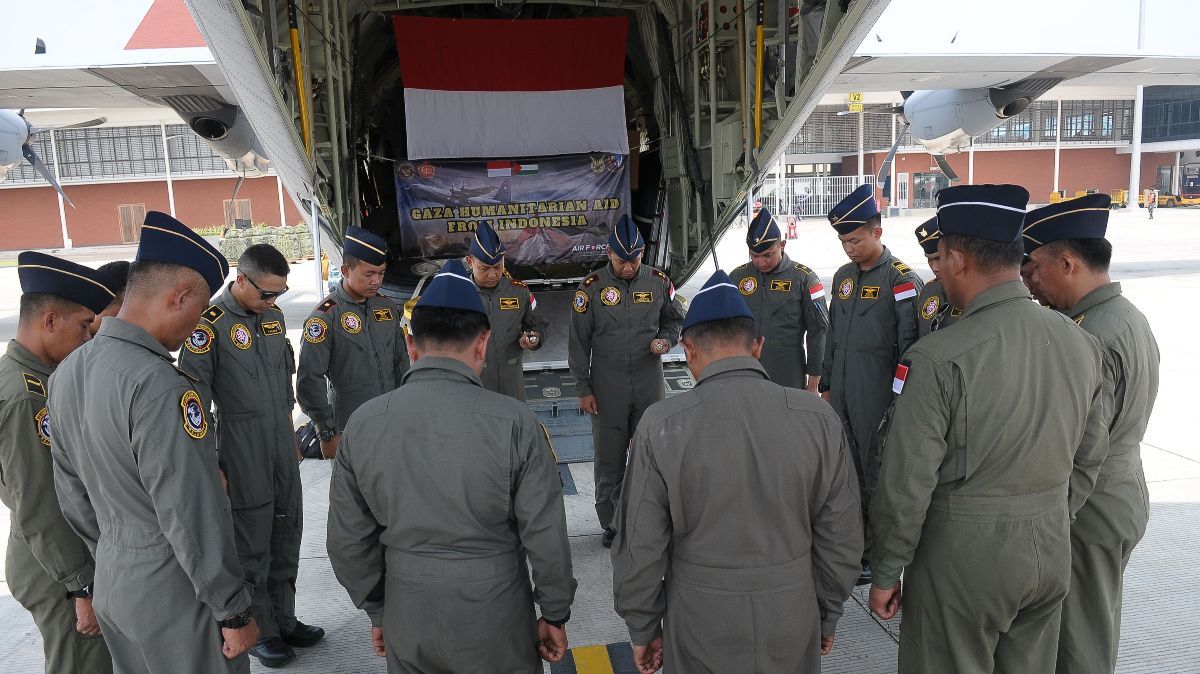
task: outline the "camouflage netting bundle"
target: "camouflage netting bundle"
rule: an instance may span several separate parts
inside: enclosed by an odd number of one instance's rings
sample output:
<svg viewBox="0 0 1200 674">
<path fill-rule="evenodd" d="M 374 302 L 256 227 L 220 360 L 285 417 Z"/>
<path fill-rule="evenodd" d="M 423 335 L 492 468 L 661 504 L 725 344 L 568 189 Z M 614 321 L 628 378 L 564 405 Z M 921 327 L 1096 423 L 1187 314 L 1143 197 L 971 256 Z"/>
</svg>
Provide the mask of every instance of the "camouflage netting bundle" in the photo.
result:
<svg viewBox="0 0 1200 674">
<path fill-rule="evenodd" d="M 295 261 L 305 259 L 313 255 L 313 246 L 309 230 L 303 225 L 278 227 L 258 226 L 247 229 L 229 229 L 220 242 L 220 250 L 225 257 L 234 263 L 249 246 L 264 243 L 271 245 L 280 251 L 288 260 Z"/>
</svg>

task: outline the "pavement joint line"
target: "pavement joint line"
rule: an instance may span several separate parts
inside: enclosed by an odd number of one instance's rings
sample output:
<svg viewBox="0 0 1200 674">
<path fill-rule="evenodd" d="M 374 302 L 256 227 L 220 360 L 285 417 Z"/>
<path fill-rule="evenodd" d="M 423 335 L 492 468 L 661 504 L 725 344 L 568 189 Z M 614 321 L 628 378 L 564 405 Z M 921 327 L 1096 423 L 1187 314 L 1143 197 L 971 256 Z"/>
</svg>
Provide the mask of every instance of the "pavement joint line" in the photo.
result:
<svg viewBox="0 0 1200 674">
<path fill-rule="evenodd" d="M 1179 458 L 1195 463 L 1200 464 L 1200 460 L 1195 459 L 1168 449 L 1144 442 L 1142 444 L 1148 447 L 1165 452 Z"/>
<path fill-rule="evenodd" d="M 857 595 L 852 593 L 851 598 L 855 603 L 859 605 L 872 620 L 894 643 L 899 644 L 899 639 L 892 634 L 888 627 L 887 623 L 874 614 L 869 608 Z"/>
</svg>

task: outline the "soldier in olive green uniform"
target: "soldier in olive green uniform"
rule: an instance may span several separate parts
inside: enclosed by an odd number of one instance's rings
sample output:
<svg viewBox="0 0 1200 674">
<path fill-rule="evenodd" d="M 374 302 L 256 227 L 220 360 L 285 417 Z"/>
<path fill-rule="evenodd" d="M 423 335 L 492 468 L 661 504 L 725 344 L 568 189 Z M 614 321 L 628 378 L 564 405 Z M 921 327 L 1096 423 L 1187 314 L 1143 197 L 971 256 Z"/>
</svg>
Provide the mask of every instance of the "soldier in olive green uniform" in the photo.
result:
<svg viewBox="0 0 1200 674">
<path fill-rule="evenodd" d="M 281 666 L 295 657 L 292 645 L 313 645 L 323 634 L 322 630 L 302 624 L 295 618 L 295 591 L 302 531 L 302 492 L 291 413 L 295 403 L 291 378 L 295 368 L 292 347 L 287 337 L 283 312 L 275 306 L 276 299 L 287 289 L 288 262 L 280 252 L 265 243 L 249 247 L 239 259 L 238 274 L 210 306 L 180 353 L 180 369 L 195 378 L 202 400 L 214 402 L 218 434 L 218 454 L 227 478 L 239 556 L 247 579 L 254 584 L 254 611 L 261 633 L 261 641 L 250 653 L 271 666 Z"/>
<path fill-rule="evenodd" d="M 355 604 L 369 614 L 377 654 L 385 647 L 389 672 L 541 672 L 537 653 L 550 661 L 560 661 L 567 649 L 565 630 L 575 590 L 560 482 L 546 434 L 532 412 L 518 400 L 482 389 L 479 377 L 488 338 L 486 313 L 472 280 L 459 261 L 451 259 L 423 292 L 412 313 L 410 344 L 415 364 L 405 373 L 403 386 L 361 406 L 346 427 L 331 481 L 327 544 L 333 570 Z M 535 619 L 534 604 L 540 605 L 542 620 Z M 526 558 L 532 566 L 532 588 Z"/>
<path fill-rule="evenodd" d="M 608 547 L 615 533 L 612 522 L 626 463 L 626 452 L 633 433 L 645 409 L 666 396 L 660 358 L 677 342 L 684 312 L 670 280 L 663 272 L 643 264 L 640 259 L 646 243 L 630 217 L 623 215 L 609 238 L 609 264 L 584 278 L 575 295 L 569 345 L 569 364 L 582 410 L 592 415 L 594 453 L 595 499 L 598 521 L 605 530 L 603 544 Z"/>
<path fill-rule="evenodd" d="M 1019 280 L 1020 234 L 1028 191 L 1010 184 L 949 187 L 938 193 L 942 278 L 952 303 L 965 307 L 962 319 L 953 329 L 935 332 L 912 345 L 895 374 L 896 399 L 883 442 L 882 473 L 871 508 L 873 584 L 869 607 L 887 620 L 901 603 L 900 576 L 904 574 L 899 673 L 1049 672 L 1053 669 L 1062 601 L 1069 586 L 1070 558 L 1068 487 L 1094 479 L 1100 461 L 1087 437 L 1104 431 L 1100 352 L 1097 342 L 1062 316 L 1033 305 Z"/>
<path fill-rule="evenodd" d="M 1062 312 L 1099 340 L 1104 353 L 1105 393 L 1110 416 L 1107 454 L 1092 492 L 1073 494 L 1075 504 L 1085 499 L 1071 526 L 1072 567 L 1071 586 L 1063 606 L 1062 627 L 1058 649 L 1057 672 L 1096 674 L 1115 671 L 1121 626 L 1123 573 L 1132 551 L 1145 533 L 1149 517 L 1148 494 L 1139 451 L 1158 391 L 1160 353 L 1147 319 L 1121 292 L 1121 284 L 1111 282 L 1108 272 L 1112 249 L 1105 236 L 1110 209 L 1110 197 L 1098 193 L 1035 210 L 1027 214 L 1025 236 L 1033 249 L 1034 277 L 1055 306 L 1071 307 Z"/>
<path fill-rule="evenodd" d="M 50 418 L 46 403 L 47 385 L 54 367 L 90 338 L 89 328 L 97 312 L 103 311 L 116 294 L 110 280 L 98 271 L 48 255 L 27 251 L 18 255 L 18 273 L 23 293 L 17 335 L 0 358 L 0 498 L 10 511 L 5 574 L 12 596 L 30 612 L 42 637 L 46 673 L 85 674 L 112 672 L 112 662 L 92 609 L 93 561 L 86 545 L 68 525 L 56 500 L 50 448 L 51 442 Z"/>
<path fill-rule="evenodd" d="M 818 276 L 808 267 L 791 261 L 783 251 L 786 244 L 769 212 L 764 207 L 755 217 L 748 228 L 747 241 L 752 261 L 733 270 L 731 276 L 753 313 L 764 341 L 760 360 L 772 381 L 783 386 L 817 391 L 823 366 L 828 315 L 825 303 L 825 290 Z"/>
<path fill-rule="evenodd" d="M 137 259 L 131 269 L 125 302 L 119 315 L 105 320 L 95 338 L 60 365 L 50 382 L 49 410 L 54 420 L 53 460 L 57 493 L 65 518 L 88 545 L 95 558 L 96 611 L 117 672 L 250 672 L 245 651 L 257 641 L 258 629 L 250 612 L 251 592 L 238 561 L 229 503 L 218 474 L 215 433 L 194 381 L 174 366 L 170 351 L 182 346 L 229 270 L 221 254 L 183 224 L 163 214 L 150 211 L 142 230 Z"/>
<path fill-rule="evenodd" d="M 830 303 L 830 329 L 827 337 L 820 390 L 843 421 L 852 449 L 860 487 L 866 551 L 871 551 L 867 519 L 873 484 L 870 478 L 871 442 L 891 401 L 891 378 L 900 357 L 917 338 L 916 298 L 923 286 L 921 279 L 881 243 L 882 229 L 872 186 L 862 185 L 831 210 L 829 218 L 851 262 L 841 267 L 835 274 Z M 864 557 L 860 585 L 870 581 L 869 559 Z"/>
<path fill-rule="evenodd" d="M 469 268 L 487 311 L 491 328 L 487 357 L 480 377 L 485 389 L 513 397 L 525 401 L 525 394 L 522 361 L 524 351 L 540 349 L 544 343 L 546 322 L 537 314 L 537 300 L 526 284 L 509 276 L 504 267 L 505 246 L 493 228 L 485 222 L 480 224 L 471 242 L 468 260 Z"/>
<path fill-rule="evenodd" d="M 918 243 L 922 248 L 930 268 L 934 275 L 934 279 L 925 284 L 918 296 L 917 304 L 918 310 L 918 338 L 923 337 L 936 330 L 944 328 L 957 322 L 962 314 L 962 309 L 955 307 L 951 307 L 947 300 L 945 292 L 940 280 L 940 253 L 938 249 L 941 233 L 936 216 L 918 227 L 915 232 Z"/>
<path fill-rule="evenodd" d="M 612 552 L 615 606 L 629 628 L 636 663 L 650 669 L 665 663 L 666 672 L 818 672 L 821 654 L 832 648 L 837 624 L 858 573 L 862 550 L 861 521 L 853 463 L 839 418 L 817 396 L 772 382 L 756 357 L 763 345 L 750 310 L 725 272 L 717 271 L 694 297 L 683 327 L 683 343 L 696 388 L 650 407 L 638 427 L 617 519 L 619 529 Z"/>
<path fill-rule="evenodd" d="M 378 294 L 386 265 L 386 243 L 380 237 L 360 228 L 350 227 L 344 241 L 343 279 L 340 286 L 316 308 L 305 322 L 296 383 L 296 395 L 302 411 L 313 420 L 320 432 L 322 452 L 329 459 L 336 450 L 338 433 L 358 405 L 398 387 L 408 364 L 400 311 L 393 301 Z"/>
</svg>

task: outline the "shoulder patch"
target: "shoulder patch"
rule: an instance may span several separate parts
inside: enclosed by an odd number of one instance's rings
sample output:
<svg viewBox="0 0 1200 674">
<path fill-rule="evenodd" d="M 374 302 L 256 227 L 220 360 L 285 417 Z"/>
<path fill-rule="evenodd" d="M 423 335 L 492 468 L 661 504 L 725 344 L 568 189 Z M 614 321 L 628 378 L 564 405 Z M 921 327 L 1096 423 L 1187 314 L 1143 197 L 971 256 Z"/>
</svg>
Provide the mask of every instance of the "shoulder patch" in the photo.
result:
<svg viewBox="0 0 1200 674">
<path fill-rule="evenodd" d="M 35 393 L 44 397 L 46 396 L 46 392 L 45 387 L 41 379 L 34 375 L 29 373 L 22 373 L 23 378 L 27 392 Z"/>
<path fill-rule="evenodd" d="M 578 313 L 585 313 L 587 310 L 590 302 L 588 294 L 582 290 L 577 290 L 574 297 L 573 304 L 574 311 Z"/>
<path fill-rule="evenodd" d="M 592 284 L 598 279 L 598 275 L 594 273 L 587 277 L 583 280 L 582 285 L 585 288 L 589 287 Z"/>
<path fill-rule="evenodd" d="M 189 351 L 196 354 L 201 355 L 209 352 L 215 339 L 215 334 L 213 330 L 204 324 L 198 324 L 196 328 L 190 336 L 184 341 L 184 347 Z"/>
<path fill-rule="evenodd" d="M 318 317 L 311 317 L 304 323 L 304 338 L 307 342 L 315 344 L 323 342 L 325 340 L 328 329 L 328 324 L 322 319 Z"/>
<path fill-rule="evenodd" d="M 221 308 L 215 305 L 211 305 L 202 315 L 204 319 L 211 323 L 215 323 L 223 316 L 224 312 Z"/>
<path fill-rule="evenodd" d="M 909 371 L 911 364 L 909 360 L 903 360 L 896 368 L 892 385 L 892 390 L 894 394 L 899 395 L 902 393 Z"/>
<path fill-rule="evenodd" d="M 899 260 L 893 260 L 891 264 L 899 273 L 904 274 L 910 274 L 912 271 L 910 267 L 903 262 Z"/>
<path fill-rule="evenodd" d="M 183 418 L 183 426 L 188 435 L 195 439 L 201 439 L 205 437 L 208 429 L 208 425 L 199 395 L 193 390 L 188 390 L 183 395 L 180 402 Z"/>
<path fill-rule="evenodd" d="M 336 299 L 330 297 L 316 307 L 315 311 L 326 312 L 337 304 Z"/>
<path fill-rule="evenodd" d="M 43 407 L 34 417 L 35 428 L 41 442 L 45 446 L 50 446 L 52 436 L 50 415 L 47 408 Z"/>
</svg>

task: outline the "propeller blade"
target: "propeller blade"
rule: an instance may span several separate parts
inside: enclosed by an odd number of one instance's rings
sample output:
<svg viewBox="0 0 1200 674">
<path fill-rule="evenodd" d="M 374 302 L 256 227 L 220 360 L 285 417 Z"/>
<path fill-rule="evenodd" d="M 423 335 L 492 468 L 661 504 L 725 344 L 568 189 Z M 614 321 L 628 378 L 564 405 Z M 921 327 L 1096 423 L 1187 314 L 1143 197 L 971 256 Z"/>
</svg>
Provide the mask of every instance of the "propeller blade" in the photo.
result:
<svg viewBox="0 0 1200 674">
<path fill-rule="evenodd" d="M 937 154 L 933 156 L 940 169 L 951 182 L 959 182 L 960 178 L 950 165 L 947 159 L 943 155 Z"/>
<path fill-rule="evenodd" d="M 896 140 L 886 156 L 876 177 L 876 185 L 882 185 L 885 177 L 889 175 L 891 166 L 898 148 L 908 127 L 908 124 L 902 124 L 897 133 Z"/>
<path fill-rule="evenodd" d="M 65 125 L 46 127 L 36 127 L 31 133 L 37 133 L 54 130 L 85 128 L 101 125 L 107 121 L 107 117 L 102 117 Z"/>
<path fill-rule="evenodd" d="M 59 183 L 50 171 L 37 155 L 29 143 L 22 146 L 23 155 L 33 168 L 45 178 L 55 189 L 58 193 L 72 208 L 76 208 L 71 199 L 67 196 Z"/>
</svg>

